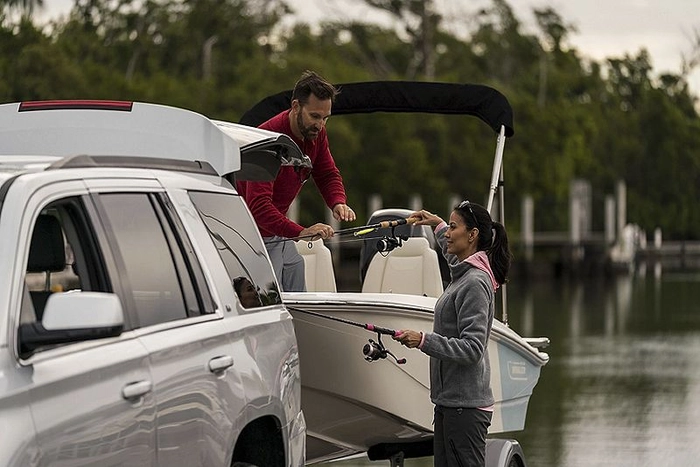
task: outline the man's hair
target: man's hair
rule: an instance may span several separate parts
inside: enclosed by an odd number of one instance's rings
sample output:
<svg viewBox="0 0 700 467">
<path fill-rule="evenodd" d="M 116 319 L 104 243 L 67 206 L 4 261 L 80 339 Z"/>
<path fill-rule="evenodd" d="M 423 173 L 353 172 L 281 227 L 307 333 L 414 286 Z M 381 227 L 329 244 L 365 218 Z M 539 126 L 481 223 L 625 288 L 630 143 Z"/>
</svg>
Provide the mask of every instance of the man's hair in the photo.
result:
<svg viewBox="0 0 700 467">
<path fill-rule="evenodd" d="M 307 70 L 302 73 L 300 78 L 295 84 L 291 99 L 297 99 L 303 105 L 307 103 L 310 95 L 315 95 L 318 99 L 323 100 L 331 99 L 333 103 L 339 91 L 329 82 L 313 71 Z"/>
</svg>

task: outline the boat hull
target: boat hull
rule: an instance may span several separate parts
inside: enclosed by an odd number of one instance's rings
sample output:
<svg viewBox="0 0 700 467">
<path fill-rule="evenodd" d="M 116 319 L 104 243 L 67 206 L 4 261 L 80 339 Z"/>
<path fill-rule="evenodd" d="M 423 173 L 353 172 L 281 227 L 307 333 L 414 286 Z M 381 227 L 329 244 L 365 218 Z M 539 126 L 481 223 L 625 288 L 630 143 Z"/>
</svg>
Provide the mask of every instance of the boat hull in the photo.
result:
<svg viewBox="0 0 700 467">
<path fill-rule="evenodd" d="M 286 293 L 284 299 L 294 318 L 300 354 L 302 385 L 302 405 L 307 425 L 307 463 L 315 463 L 369 450 L 380 445 L 400 443 L 424 443 L 432 438 L 433 407 L 429 394 L 429 357 L 421 352 L 405 348 L 387 336 L 381 337 L 382 344 L 399 359 L 405 358 L 407 363 L 401 364 L 391 357 L 370 362 L 365 360 L 363 349 L 370 339 L 377 341 L 380 337 L 361 327 L 319 316 L 323 315 L 360 324 L 369 323 L 391 329 L 409 329 L 431 331 L 435 298 L 400 294 L 336 293 Z M 491 382 L 496 402 L 490 434 L 523 430 L 529 398 L 538 380 L 541 368 L 548 360 L 547 354 L 538 351 L 499 321 L 495 321 L 488 348 L 492 370 Z"/>
</svg>

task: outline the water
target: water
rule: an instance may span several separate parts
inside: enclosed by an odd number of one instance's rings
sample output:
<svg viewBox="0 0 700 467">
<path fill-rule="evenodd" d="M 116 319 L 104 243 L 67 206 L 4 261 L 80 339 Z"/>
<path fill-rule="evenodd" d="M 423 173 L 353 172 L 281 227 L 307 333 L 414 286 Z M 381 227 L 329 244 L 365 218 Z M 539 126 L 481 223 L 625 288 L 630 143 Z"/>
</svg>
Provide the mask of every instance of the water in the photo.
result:
<svg viewBox="0 0 700 467">
<path fill-rule="evenodd" d="M 510 326 L 524 336 L 549 336 L 552 343 L 547 350 L 552 360 L 545 366 L 530 402 L 526 430 L 505 435 L 520 441 L 529 467 L 624 466 L 700 466 L 700 271 L 663 271 L 658 267 L 627 275 L 581 280 L 512 281 L 507 290 Z M 371 462 L 364 457 L 330 464 L 337 467 L 388 466 L 389 461 Z M 432 467 L 432 458 L 406 460 L 406 467 Z"/>
</svg>

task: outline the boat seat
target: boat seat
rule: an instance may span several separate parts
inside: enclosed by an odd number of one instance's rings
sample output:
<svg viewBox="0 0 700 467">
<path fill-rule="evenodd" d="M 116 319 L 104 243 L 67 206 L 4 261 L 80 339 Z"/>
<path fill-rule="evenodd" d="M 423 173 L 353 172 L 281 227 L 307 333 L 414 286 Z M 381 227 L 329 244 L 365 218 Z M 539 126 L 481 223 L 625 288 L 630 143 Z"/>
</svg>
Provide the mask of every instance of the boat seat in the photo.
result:
<svg viewBox="0 0 700 467">
<path fill-rule="evenodd" d="M 330 250 L 321 239 L 312 242 L 306 241 L 295 241 L 297 250 L 304 260 L 305 266 L 305 272 L 306 290 L 310 292 L 337 292 L 333 263 Z"/>
<path fill-rule="evenodd" d="M 51 286 L 51 273 L 63 271 L 66 266 L 66 256 L 63 232 L 58 219 L 50 215 L 39 215 L 36 222 L 32 236 L 28 261 L 27 272 L 32 273 L 46 273 L 46 281 L 44 290 L 32 290 L 30 294 L 37 320 L 41 322 L 44 308 L 49 297 L 52 293 Z"/>
<path fill-rule="evenodd" d="M 422 237 L 412 237 L 403 242 L 402 246 L 391 251 L 385 255 L 378 253 L 371 259 L 362 287 L 362 292 L 388 292 L 437 297 L 442 294 L 443 288 L 437 253 L 431 248 L 427 239 Z"/>
</svg>

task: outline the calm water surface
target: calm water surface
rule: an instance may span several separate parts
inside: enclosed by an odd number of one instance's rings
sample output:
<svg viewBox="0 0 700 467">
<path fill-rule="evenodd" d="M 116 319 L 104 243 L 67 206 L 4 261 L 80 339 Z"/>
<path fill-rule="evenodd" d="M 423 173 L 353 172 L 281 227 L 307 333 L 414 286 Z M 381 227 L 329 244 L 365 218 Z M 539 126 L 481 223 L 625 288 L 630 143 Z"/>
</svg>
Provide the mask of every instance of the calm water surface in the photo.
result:
<svg viewBox="0 0 700 467">
<path fill-rule="evenodd" d="M 667 271 L 656 267 L 621 276 L 585 280 L 557 279 L 528 282 L 521 279 L 508 284 L 509 324 L 523 336 L 549 336 L 552 342 L 547 350 L 551 359 L 545 367 L 530 402 L 525 430 L 506 435 L 521 442 L 529 467 L 594 466 L 700 466 L 700 271 Z M 389 466 L 389 461 L 369 462 L 365 457 L 328 464 L 339 467 Z M 432 458 L 406 460 L 406 467 L 432 467 Z"/>
</svg>

